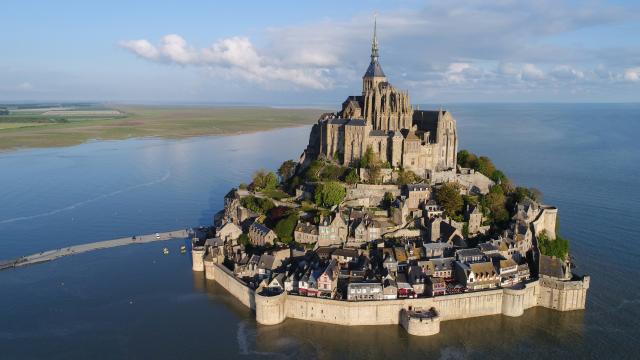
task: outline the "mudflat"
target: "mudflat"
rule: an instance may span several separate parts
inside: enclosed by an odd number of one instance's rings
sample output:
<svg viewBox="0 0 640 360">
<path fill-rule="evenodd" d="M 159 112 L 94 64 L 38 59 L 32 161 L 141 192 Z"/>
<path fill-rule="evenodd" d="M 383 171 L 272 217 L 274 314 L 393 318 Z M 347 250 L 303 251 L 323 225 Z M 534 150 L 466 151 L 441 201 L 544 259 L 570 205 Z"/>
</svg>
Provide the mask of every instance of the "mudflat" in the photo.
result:
<svg viewBox="0 0 640 360">
<path fill-rule="evenodd" d="M 161 106 L 111 105 L 108 112 L 91 114 L 88 117 L 86 112 L 78 112 L 76 117 L 71 111 L 61 112 L 60 116 L 64 116 L 64 121 L 58 121 L 58 117 L 49 119 L 52 111 L 39 113 L 36 117 L 42 117 L 42 121 L 34 120 L 32 115 L 27 121 L 17 117 L 10 122 L 0 125 L 0 150 L 7 150 L 23 148 L 65 146 L 76 145 L 93 139 L 104 140 L 112 140 L 143 137 L 181 138 L 206 135 L 219 135 L 244 133 L 312 124 L 323 111 L 318 109 L 302 109 L 258 107 L 186 106 Z"/>
</svg>

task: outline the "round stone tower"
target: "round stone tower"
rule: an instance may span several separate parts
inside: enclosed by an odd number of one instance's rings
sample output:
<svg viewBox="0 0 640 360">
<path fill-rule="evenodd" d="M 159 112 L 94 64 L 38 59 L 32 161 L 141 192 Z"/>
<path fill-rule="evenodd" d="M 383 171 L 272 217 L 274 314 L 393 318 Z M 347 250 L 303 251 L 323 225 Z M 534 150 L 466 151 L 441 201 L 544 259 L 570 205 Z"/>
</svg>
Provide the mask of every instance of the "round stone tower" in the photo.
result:
<svg viewBox="0 0 640 360">
<path fill-rule="evenodd" d="M 286 311 L 285 307 L 286 299 L 286 293 L 284 292 L 277 295 L 268 296 L 259 288 L 255 293 L 255 302 L 256 320 L 259 324 L 266 325 L 273 325 L 281 323 L 286 319 Z"/>
<path fill-rule="evenodd" d="M 503 289 L 502 304 L 502 314 L 506 316 L 517 317 L 523 315 L 524 311 L 525 294 L 526 290 L 524 289 L 514 289 L 506 288 Z"/>
<path fill-rule="evenodd" d="M 214 274 L 214 267 L 216 263 L 216 262 L 212 255 L 210 254 L 209 254 L 204 257 L 204 264 L 205 278 L 208 280 L 213 280 L 215 279 Z"/>
<path fill-rule="evenodd" d="M 204 258 L 205 250 L 204 246 L 193 246 L 192 249 L 192 270 L 200 272 L 204 271 Z"/>
</svg>

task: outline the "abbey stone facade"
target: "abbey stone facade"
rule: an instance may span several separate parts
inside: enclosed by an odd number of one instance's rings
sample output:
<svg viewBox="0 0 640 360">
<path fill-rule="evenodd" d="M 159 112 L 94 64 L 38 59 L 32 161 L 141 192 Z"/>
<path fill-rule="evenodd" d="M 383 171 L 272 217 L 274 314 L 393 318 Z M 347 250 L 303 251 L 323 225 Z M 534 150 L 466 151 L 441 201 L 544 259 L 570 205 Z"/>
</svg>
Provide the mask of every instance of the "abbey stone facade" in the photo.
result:
<svg viewBox="0 0 640 360">
<path fill-rule="evenodd" d="M 444 110 L 428 111 L 413 109 L 408 92 L 398 89 L 389 83 L 379 62 L 378 43 L 374 26 L 370 63 L 363 77 L 362 95 L 348 97 L 343 103 L 340 112 L 323 114 L 312 129 L 308 146 L 301 158 L 301 163 L 308 164 L 311 160 L 319 158 L 335 159 L 342 165 L 356 165 L 369 146 L 382 162 L 388 162 L 392 166 L 410 170 L 423 177 L 428 178 L 431 172 L 455 169 L 458 144 L 456 122 L 450 112 Z"/>
</svg>

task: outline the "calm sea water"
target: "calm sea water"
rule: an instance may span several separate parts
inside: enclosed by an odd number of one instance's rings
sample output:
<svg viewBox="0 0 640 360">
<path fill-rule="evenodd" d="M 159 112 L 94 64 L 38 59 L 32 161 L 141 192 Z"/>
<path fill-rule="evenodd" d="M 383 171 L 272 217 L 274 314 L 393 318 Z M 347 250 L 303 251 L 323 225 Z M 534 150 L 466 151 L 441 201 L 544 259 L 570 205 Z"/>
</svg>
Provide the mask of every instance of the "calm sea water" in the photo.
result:
<svg viewBox="0 0 640 360">
<path fill-rule="evenodd" d="M 224 290 L 191 271 L 189 256 L 178 254 L 179 242 L 136 245 L 85 254 L 35 266 L 0 272 L 0 358 L 227 358 L 242 357 L 331 359 L 336 358 L 635 358 L 640 350 L 640 283 L 640 245 L 636 231 L 640 226 L 640 145 L 640 105 L 585 104 L 475 105 L 450 105 L 458 124 L 461 147 L 490 157 L 517 183 L 542 189 L 546 202 L 560 206 L 561 232 L 570 239 L 579 272 L 591 274 L 592 279 L 586 311 L 560 313 L 535 307 L 518 318 L 496 316 L 442 323 L 440 335 L 427 338 L 410 337 L 398 326 L 364 327 L 341 327 L 291 320 L 273 327 L 257 326 L 250 311 L 236 303 Z M 227 137 L 207 137 L 173 141 L 153 139 L 95 142 L 67 148 L 27 150 L 0 154 L 0 260 L 62 246 L 210 223 L 229 188 L 248 179 L 255 168 L 276 168 L 284 159 L 297 158 L 306 144 L 309 127 Z M 165 245 L 173 250 L 168 257 L 160 253 Z"/>
</svg>

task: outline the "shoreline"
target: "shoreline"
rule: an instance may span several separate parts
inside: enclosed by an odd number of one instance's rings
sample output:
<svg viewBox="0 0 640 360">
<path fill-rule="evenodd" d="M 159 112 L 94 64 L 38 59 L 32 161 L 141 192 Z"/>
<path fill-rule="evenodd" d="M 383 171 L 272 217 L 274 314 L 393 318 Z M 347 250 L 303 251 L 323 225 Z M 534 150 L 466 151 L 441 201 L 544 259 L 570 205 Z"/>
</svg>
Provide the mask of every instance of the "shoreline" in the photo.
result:
<svg viewBox="0 0 640 360">
<path fill-rule="evenodd" d="M 116 108 L 125 115 L 119 118 L 105 119 L 82 119 L 56 124 L 40 124 L 33 126 L 14 127 L 0 130 L 0 154 L 22 150 L 76 146 L 92 141 L 104 141 L 148 138 L 179 139 L 208 136 L 226 136 L 253 133 L 284 128 L 312 125 L 323 110 L 319 109 L 302 109 L 255 107 L 240 107 L 236 108 L 222 107 L 192 108 L 186 107 L 165 107 L 121 106 Z"/>
<path fill-rule="evenodd" d="M 108 139 L 94 138 L 85 140 L 85 141 L 73 144 L 64 144 L 48 146 L 33 146 L 6 148 L 0 147 L 0 156 L 24 151 L 53 149 L 74 147 L 99 142 L 110 142 L 134 140 L 165 140 L 169 141 L 173 140 L 177 141 L 181 140 L 214 137 L 221 137 L 236 136 L 252 134 L 275 131 L 279 130 L 304 127 L 313 125 L 313 123 L 307 124 L 298 124 L 281 126 L 256 130 L 245 130 L 233 132 L 207 133 L 179 136 L 149 135 L 132 137 Z"/>
</svg>

